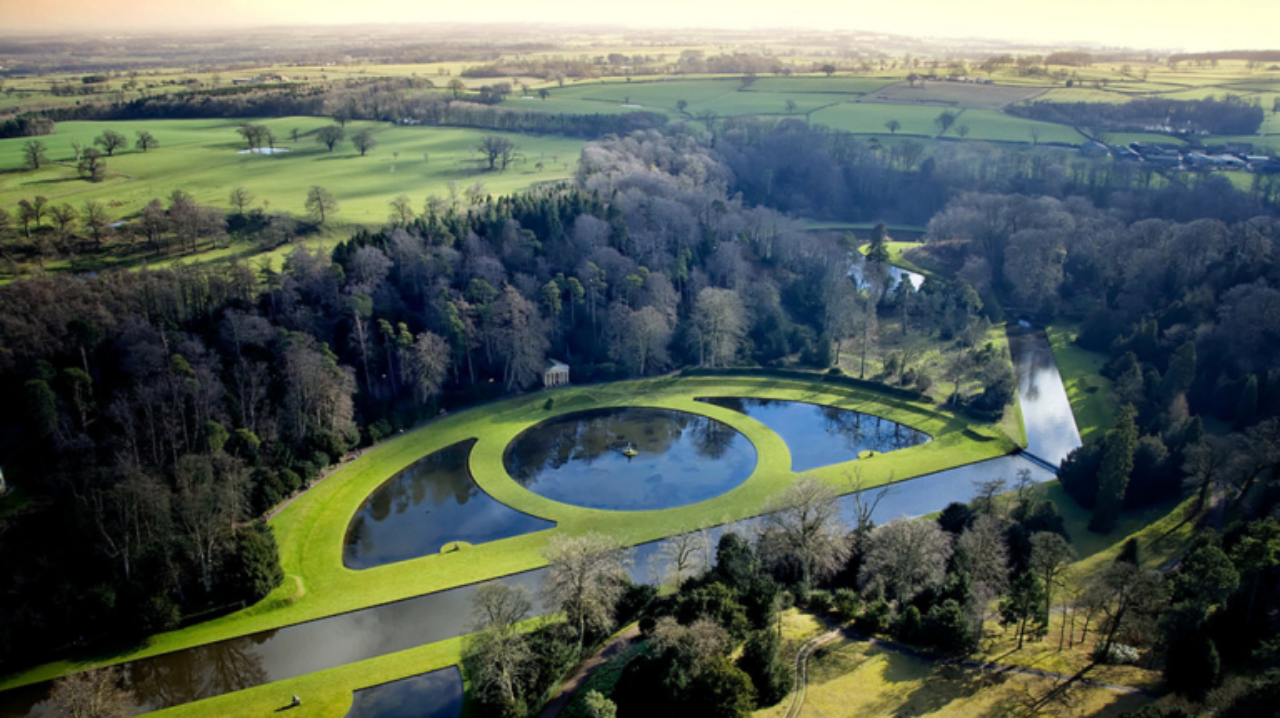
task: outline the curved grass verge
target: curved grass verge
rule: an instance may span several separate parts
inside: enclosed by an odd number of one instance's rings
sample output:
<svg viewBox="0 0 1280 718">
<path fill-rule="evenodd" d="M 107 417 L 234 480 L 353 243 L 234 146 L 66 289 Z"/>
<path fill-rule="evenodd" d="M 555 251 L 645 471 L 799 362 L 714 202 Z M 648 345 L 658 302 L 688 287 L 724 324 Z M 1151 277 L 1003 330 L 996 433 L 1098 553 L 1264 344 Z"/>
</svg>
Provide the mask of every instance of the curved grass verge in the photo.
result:
<svg viewBox="0 0 1280 718">
<path fill-rule="evenodd" d="M 916 428 L 934 437 L 930 443 L 857 461 L 864 489 L 1006 454 L 1016 449 L 1015 441 L 1000 428 L 869 389 L 853 389 L 789 379 L 742 377 L 666 377 L 540 392 L 474 408 L 432 422 L 368 450 L 272 518 L 285 573 L 299 580 L 286 582 L 263 601 L 238 613 L 154 637 L 140 650 L 98 661 L 50 663 L 6 679 L 0 690 L 49 679 L 94 665 L 117 663 L 259 632 L 545 566 L 542 552 L 554 533 L 606 532 L 635 544 L 761 514 L 775 495 L 795 480 L 788 446 L 762 424 L 733 411 L 694 400 L 711 392 L 724 396 L 782 399 L 829 405 L 875 415 Z M 689 506 L 646 512 L 603 511 L 561 504 L 526 490 L 507 475 L 501 457 L 509 440 L 532 424 L 570 412 L 613 406 L 644 406 L 675 409 L 716 418 L 743 433 L 759 452 L 756 469 L 744 483 L 719 497 Z M 425 455 L 472 437 L 478 439 L 470 461 L 475 481 L 494 498 L 518 510 L 558 523 L 556 528 L 361 571 L 346 569 L 341 558 L 348 523 L 372 490 Z M 806 472 L 844 494 L 852 489 L 850 462 Z M 381 672 L 379 682 L 393 679 Z"/>
</svg>

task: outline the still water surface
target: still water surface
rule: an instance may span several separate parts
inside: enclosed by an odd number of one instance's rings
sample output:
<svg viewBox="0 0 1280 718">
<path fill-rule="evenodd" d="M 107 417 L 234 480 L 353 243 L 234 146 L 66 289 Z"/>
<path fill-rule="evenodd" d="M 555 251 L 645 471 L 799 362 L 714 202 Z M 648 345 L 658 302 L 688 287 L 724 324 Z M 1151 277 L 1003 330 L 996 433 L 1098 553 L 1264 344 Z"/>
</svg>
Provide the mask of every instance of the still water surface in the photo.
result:
<svg viewBox="0 0 1280 718">
<path fill-rule="evenodd" d="M 754 470 L 757 458 L 755 448 L 745 436 L 723 422 L 688 412 L 648 408 L 614 408 L 572 413 L 544 421 L 517 435 L 504 453 L 505 468 L 514 479 L 530 491 L 557 501 L 590 508 L 629 511 L 663 509 L 700 502 L 718 496 L 743 483 Z"/>
<path fill-rule="evenodd" d="M 423 458 L 376 489 L 352 519 L 344 548 L 344 565 L 359 570 L 433 554 L 455 541 L 478 544 L 551 528 L 555 523 L 520 512 L 493 499 L 476 484 L 469 470 L 468 462 L 475 439 L 450 446 Z"/>
<path fill-rule="evenodd" d="M 463 684 L 458 667 L 451 667 L 356 691 L 353 697 L 353 705 L 345 718 L 455 718 L 461 714 L 463 702 Z"/>
<path fill-rule="evenodd" d="M 925 443 L 931 438 L 925 433 L 883 418 L 851 410 L 803 402 L 752 398 L 700 398 L 699 400 L 739 412 L 761 422 L 785 441 L 791 454 L 791 471 L 802 472 L 824 466 L 855 460 L 864 451 L 884 453 Z"/>
<path fill-rule="evenodd" d="M 128 687 L 136 693 L 139 712 L 180 704 L 383 655 L 411 647 L 464 634 L 471 597 L 481 584 L 474 584 L 306 623 L 125 664 Z M 1019 397 L 1032 454 L 1055 464 L 1081 441 L 1047 341 L 1039 330 L 1010 328 L 1010 345 L 1019 380 Z M 1020 456 L 1006 456 L 893 484 L 873 515 L 877 523 L 939 511 L 951 502 L 972 499 L 974 481 L 998 477 L 1013 480 L 1019 470 L 1028 470 L 1036 482 L 1054 479 L 1053 473 Z M 52 718 L 60 713 L 47 702 L 48 683 L 0 693 L 0 718 Z M 649 580 L 650 560 L 660 546 L 659 542 L 632 548 L 634 580 Z M 524 585 L 536 594 L 543 571 L 532 571 L 498 579 L 501 583 Z M 750 520 L 707 532 L 713 542 L 723 531 L 749 529 Z M 855 500 L 849 495 L 839 501 L 846 520 L 852 520 Z M 382 714 L 360 718 L 388 718 Z M 281 694 L 282 706 L 290 696 Z"/>
</svg>

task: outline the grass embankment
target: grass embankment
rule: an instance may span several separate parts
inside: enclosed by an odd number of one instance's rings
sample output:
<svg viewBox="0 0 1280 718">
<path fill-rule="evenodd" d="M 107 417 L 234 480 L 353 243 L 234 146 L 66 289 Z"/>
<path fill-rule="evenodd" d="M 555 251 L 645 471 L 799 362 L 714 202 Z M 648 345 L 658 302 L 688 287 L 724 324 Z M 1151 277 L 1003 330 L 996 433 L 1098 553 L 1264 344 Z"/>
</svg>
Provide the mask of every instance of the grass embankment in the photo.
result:
<svg viewBox="0 0 1280 718">
<path fill-rule="evenodd" d="M 760 514 L 774 495 L 795 480 L 789 451 L 782 439 L 758 422 L 734 411 L 694 400 L 706 396 L 736 396 L 796 400 L 858 410 L 911 426 L 933 436 L 930 443 L 857 461 L 867 488 L 1009 453 L 1016 444 L 1000 427 L 980 424 L 929 405 L 905 401 L 874 391 L 771 378 L 668 377 L 563 389 L 497 402 L 445 417 L 368 450 L 272 518 L 285 574 L 294 577 L 257 605 L 228 616 L 155 637 L 142 649 L 104 662 L 119 662 L 181 649 L 545 566 L 542 553 L 552 535 L 602 531 L 634 544 Z M 742 485 L 714 499 L 690 506 L 647 512 L 602 511 L 561 504 L 528 491 L 506 475 L 501 455 L 513 436 L 539 421 L 570 412 L 609 406 L 644 406 L 677 409 L 716 418 L 743 433 L 758 451 L 757 468 Z M 350 520 L 372 490 L 423 456 L 469 438 L 478 438 L 469 465 L 478 484 L 494 498 L 517 509 L 558 523 L 557 528 L 362 571 L 351 571 L 342 565 L 343 544 Z M 85 663 L 62 660 L 6 679 L 0 689 L 46 680 L 87 667 Z M 837 492 L 848 492 L 848 463 L 805 472 L 830 484 Z M 549 397 L 554 403 L 550 412 L 543 407 Z"/>
<path fill-rule="evenodd" d="M 461 658 L 463 639 L 458 638 L 426 645 L 353 664 L 349 664 L 196 702 L 177 706 L 151 714 L 162 718 L 208 718 L 227 716 L 268 716 L 282 711 L 290 705 L 291 697 L 297 694 L 302 700 L 302 706 L 287 709 L 288 718 L 343 718 L 352 707 L 353 691 L 456 665 Z"/>
<path fill-rule="evenodd" d="M 1079 331 L 1075 326 L 1061 324 L 1047 327 L 1046 331 L 1058 368 L 1063 380 L 1082 439 L 1088 441 L 1093 438 L 1098 438 L 1113 426 L 1118 403 L 1114 395 L 1112 381 L 1099 373 L 1108 360 L 1105 355 L 1083 349 L 1074 343 Z"/>
</svg>

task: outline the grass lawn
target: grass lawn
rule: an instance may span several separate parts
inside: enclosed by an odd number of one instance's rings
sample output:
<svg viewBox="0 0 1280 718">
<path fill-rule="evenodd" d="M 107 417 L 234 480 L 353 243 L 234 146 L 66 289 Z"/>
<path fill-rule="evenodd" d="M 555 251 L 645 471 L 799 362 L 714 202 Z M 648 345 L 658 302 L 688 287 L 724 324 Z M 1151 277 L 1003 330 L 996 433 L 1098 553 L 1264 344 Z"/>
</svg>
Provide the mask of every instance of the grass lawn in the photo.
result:
<svg viewBox="0 0 1280 718">
<path fill-rule="evenodd" d="M 1099 437 L 1113 426 L 1118 403 L 1114 395 L 1112 381 L 1099 373 L 1107 359 L 1105 355 L 1084 349 L 1073 343 L 1079 331 L 1072 325 L 1047 326 L 1046 331 L 1082 437 L 1086 441 Z"/>
<path fill-rule="evenodd" d="M 945 109 L 936 107 L 864 102 L 860 103 L 847 102 L 823 109 L 811 115 L 810 122 L 849 132 L 863 134 L 887 134 L 886 122 L 897 120 L 901 125 L 896 134 L 933 137 L 939 132 L 935 120 Z"/>
<path fill-rule="evenodd" d="M 968 140 L 985 140 L 1028 143 L 1032 142 L 1032 133 L 1038 133 L 1036 141 L 1042 143 L 1060 143 L 1074 145 L 1084 142 L 1086 138 L 1073 128 L 1062 124 L 1031 120 L 1007 115 L 997 110 L 987 109 L 966 109 L 960 114 L 948 136 L 957 136 L 956 129 L 961 125 L 969 127 Z"/>
<path fill-rule="evenodd" d="M 87 198 L 105 202 L 117 220 L 134 214 L 153 198 L 165 198 L 177 188 L 191 193 L 198 202 L 228 208 L 229 190 L 241 184 L 255 195 L 255 205 L 305 215 L 305 197 L 312 184 L 327 187 L 341 204 L 334 221 L 342 224 L 381 225 L 387 220 L 389 199 L 407 193 L 418 210 L 429 193 L 447 197 L 447 182 L 454 181 L 463 189 L 480 180 L 493 196 L 520 191 L 540 182 L 566 179 L 575 167 L 584 141 L 553 136 L 531 136 L 472 129 L 400 126 L 373 122 L 351 122 L 346 127 L 347 137 L 364 128 L 371 129 L 379 145 L 362 158 L 348 140 L 331 152 L 315 141 L 314 131 L 331 123 L 327 118 L 296 117 L 260 120 L 276 134 L 278 146 L 291 150 L 279 155 L 239 154 L 246 147 L 236 131 L 241 120 L 177 120 L 58 123 L 55 135 L 41 138 L 53 163 L 37 171 L 16 171 L 22 166 L 21 149 L 27 138 L 0 139 L 0 169 L 15 169 L 0 174 L 0 206 L 12 210 L 19 199 L 43 195 L 55 203 L 68 202 L 79 208 Z M 78 178 L 73 161 L 72 140 L 91 146 L 94 138 L 109 128 L 128 136 L 131 147 L 106 160 L 109 177 L 96 185 Z M 504 172 L 484 172 L 474 146 L 487 134 L 507 134 L 526 158 Z M 136 131 L 149 130 L 161 144 L 147 153 L 132 149 Z M 289 138 L 296 127 L 300 136 L 296 143 Z"/>
<path fill-rule="evenodd" d="M 272 518 L 285 573 L 292 578 L 260 603 L 234 614 L 152 638 L 148 645 L 131 655 L 112 657 L 112 662 L 139 658 L 296 623 L 544 566 L 542 551 L 555 533 L 578 534 L 593 530 L 613 534 L 632 544 L 758 515 L 777 493 L 795 480 L 789 451 L 782 439 L 758 422 L 734 411 L 694 400 L 707 394 L 795 400 L 859 410 L 908 425 L 932 435 L 933 442 L 857 461 L 867 487 L 910 478 L 1010 453 L 1016 441 L 998 426 L 980 424 L 927 405 L 893 398 L 879 392 L 777 378 L 664 377 L 655 379 L 567 388 L 497 402 L 444 417 L 368 450 Z M 741 431 L 759 452 L 756 469 L 744 484 L 714 499 L 690 506 L 647 512 L 619 512 L 588 509 L 555 502 L 525 489 L 507 475 L 501 458 L 508 441 L 531 424 L 569 412 L 609 406 L 643 406 L 677 409 L 713 417 Z M 478 438 L 471 457 L 471 470 L 478 484 L 494 498 L 517 509 L 558 523 L 558 528 L 355 572 L 342 566 L 342 550 L 348 524 L 366 497 L 386 480 L 424 455 L 469 438 Z M 49 679 L 86 666 L 63 660 L 6 679 L 0 689 Z M 847 493 L 848 462 L 806 472 Z"/>
<path fill-rule="evenodd" d="M 976 717 L 1018 715 L 1027 716 L 1118 716 L 1147 702 L 1139 696 L 1125 696 L 1102 689 L 1082 687 L 1071 691 L 1063 700 L 1035 705 L 1054 688 L 1053 680 L 1012 674 L 984 673 L 952 665 L 935 663 L 863 642 L 840 640 L 817 651 L 809 663 L 809 679 L 805 701 L 799 715 L 806 718 L 846 718 L 850 716 L 935 716 Z M 756 718 L 782 718 L 790 703 L 785 699 L 781 704 L 755 713 Z"/>
</svg>

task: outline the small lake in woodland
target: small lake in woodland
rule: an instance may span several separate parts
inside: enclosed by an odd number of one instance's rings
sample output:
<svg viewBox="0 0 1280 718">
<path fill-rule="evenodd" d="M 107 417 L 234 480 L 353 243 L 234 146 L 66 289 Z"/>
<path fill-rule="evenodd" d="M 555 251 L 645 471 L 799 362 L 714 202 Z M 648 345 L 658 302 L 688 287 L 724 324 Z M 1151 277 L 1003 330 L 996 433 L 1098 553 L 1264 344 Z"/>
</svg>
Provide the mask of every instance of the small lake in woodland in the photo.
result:
<svg viewBox="0 0 1280 718">
<path fill-rule="evenodd" d="M 756 449 L 744 435 L 721 421 L 682 411 L 646 408 L 613 408 L 568 414 L 539 423 L 516 436 L 504 454 L 505 469 L 522 487 L 556 501 L 591 508 L 629 511 L 662 509 L 697 503 L 725 493 L 743 483 L 754 470 L 757 460 Z"/>
<path fill-rule="evenodd" d="M 467 440 L 428 455 L 401 472 L 375 490 L 357 512 L 349 526 L 344 549 L 344 565 L 359 570 L 433 554 L 456 541 L 478 544 L 555 527 L 553 522 L 524 514 L 493 499 L 476 484 L 469 470 L 468 461 L 475 440 Z"/>
<path fill-rule="evenodd" d="M 458 667 L 451 667 L 360 690 L 354 693 L 352 706 L 345 718 L 456 718 L 461 715 L 463 702 L 463 681 Z"/>
<path fill-rule="evenodd" d="M 856 253 L 848 271 L 848 276 L 852 278 L 859 288 L 867 288 L 874 272 L 886 272 L 887 276 L 881 279 L 886 282 L 887 291 L 893 291 L 902 281 L 908 281 L 914 290 L 919 290 L 925 279 L 925 275 L 888 264 L 879 264 L 868 262 L 862 254 Z"/>
<path fill-rule="evenodd" d="M 855 460 L 865 451 L 884 453 L 925 443 L 931 439 L 927 434 L 887 419 L 850 410 L 797 401 L 745 398 L 728 398 L 710 397 L 697 400 L 742 413 L 762 423 L 785 441 L 791 454 L 791 471 L 801 472 L 824 466 Z"/>
</svg>

